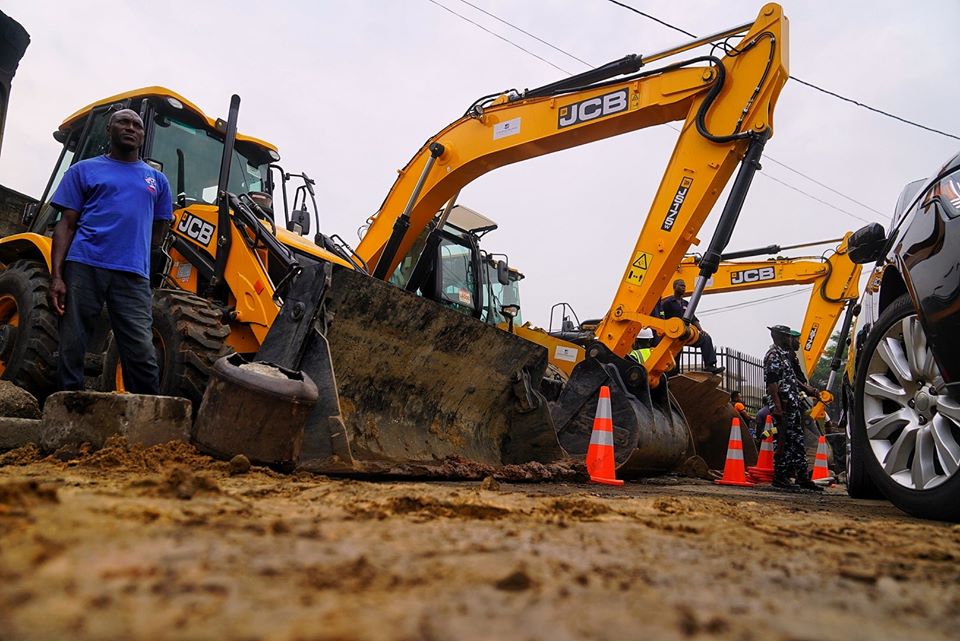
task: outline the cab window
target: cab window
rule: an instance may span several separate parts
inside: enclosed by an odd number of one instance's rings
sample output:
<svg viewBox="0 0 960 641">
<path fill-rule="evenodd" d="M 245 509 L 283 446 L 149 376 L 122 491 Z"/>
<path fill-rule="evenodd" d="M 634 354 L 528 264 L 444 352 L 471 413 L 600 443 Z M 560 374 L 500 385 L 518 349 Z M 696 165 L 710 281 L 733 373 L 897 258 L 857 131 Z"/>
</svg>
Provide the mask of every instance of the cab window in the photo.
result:
<svg viewBox="0 0 960 641">
<path fill-rule="evenodd" d="M 163 170 L 176 196 L 182 194 L 188 202 L 201 202 L 213 205 L 216 201 L 220 167 L 223 151 L 223 142 L 205 128 L 191 125 L 173 118 L 158 116 L 155 122 L 156 126 L 150 157 L 162 164 Z M 229 177 L 228 190 L 234 193 L 247 193 L 253 191 L 265 191 L 267 165 L 254 165 L 235 147 Z"/>
<path fill-rule="evenodd" d="M 87 134 L 86 139 L 82 141 L 82 146 L 76 157 L 77 161 L 83 160 L 106 154 L 109 150 L 109 135 L 107 131 L 107 124 L 109 116 L 114 110 L 109 109 L 103 109 L 92 114 L 91 121 L 87 130 Z"/>
<path fill-rule="evenodd" d="M 476 284 L 473 273 L 470 248 L 465 246 L 454 243 L 444 238 L 440 245 L 440 255 L 441 283 L 440 298 L 445 302 L 450 304 L 459 310 L 470 314 L 475 308 L 474 293 Z"/>
</svg>

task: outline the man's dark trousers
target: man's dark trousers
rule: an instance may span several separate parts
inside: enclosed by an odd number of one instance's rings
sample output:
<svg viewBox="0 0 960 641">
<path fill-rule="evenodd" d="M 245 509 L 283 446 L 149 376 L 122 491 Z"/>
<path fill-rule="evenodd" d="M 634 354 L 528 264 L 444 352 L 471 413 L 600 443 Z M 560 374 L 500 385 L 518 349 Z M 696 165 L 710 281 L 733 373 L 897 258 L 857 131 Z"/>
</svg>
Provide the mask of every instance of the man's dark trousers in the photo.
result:
<svg viewBox="0 0 960 641">
<path fill-rule="evenodd" d="M 124 385 L 127 391 L 134 393 L 159 394 L 159 370 L 152 338 L 152 294 L 148 280 L 136 274 L 91 266 L 73 261 L 64 261 L 63 276 L 67 289 L 64 314 L 60 322 L 60 338 L 58 372 L 61 390 L 84 390 L 84 360 L 88 342 L 100 317 L 103 305 L 107 304 L 110 321 L 122 365 Z"/>
<path fill-rule="evenodd" d="M 701 333 L 697 342 L 692 345 L 699 348 L 700 348 L 704 365 L 708 367 L 715 367 L 717 363 L 717 355 L 712 338 L 708 333 Z"/>
</svg>

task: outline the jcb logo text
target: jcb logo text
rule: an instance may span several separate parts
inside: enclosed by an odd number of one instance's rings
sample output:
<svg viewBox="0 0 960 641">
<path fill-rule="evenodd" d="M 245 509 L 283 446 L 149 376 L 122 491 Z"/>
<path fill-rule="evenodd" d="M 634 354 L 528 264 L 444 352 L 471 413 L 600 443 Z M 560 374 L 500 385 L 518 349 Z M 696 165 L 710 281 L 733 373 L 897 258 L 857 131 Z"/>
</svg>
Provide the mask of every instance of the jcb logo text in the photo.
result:
<svg viewBox="0 0 960 641">
<path fill-rule="evenodd" d="M 773 267 L 763 267 L 763 268 L 743 270 L 731 273 L 731 284 L 734 285 L 766 281 L 775 279 L 775 271 Z"/>
<path fill-rule="evenodd" d="M 187 213 L 182 216 L 177 226 L 177 230 L 192 239 L 205 246 L 209 244 L 212 239 L 214 232 L 214 226 L 207 222 L 191 214 Z"/>
<path fill-rule="evenodd" d="M 558 128 L 563 128 L 583 122 L 618 113 L 628 109 L 628 90 L 622 89 L 605 95 L 564 106 L 559 109 Z"/>
</svg>

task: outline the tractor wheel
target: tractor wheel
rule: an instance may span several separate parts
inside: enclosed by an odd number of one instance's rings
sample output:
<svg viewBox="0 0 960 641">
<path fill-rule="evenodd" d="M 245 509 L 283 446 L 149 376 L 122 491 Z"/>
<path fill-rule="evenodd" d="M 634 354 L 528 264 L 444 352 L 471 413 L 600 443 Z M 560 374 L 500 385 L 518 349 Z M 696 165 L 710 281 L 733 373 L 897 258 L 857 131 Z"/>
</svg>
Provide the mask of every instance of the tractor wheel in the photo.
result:
<svg viewBox="0 0 960 641">
<path fill-rule="evenodd" d="M 17 260 L 0 272 L 0 376 L 27 390 L 42 402 L 49 394 L 56 390 L 56 354 L 59 336 L 58 323 L 48 299 L 49 273 L 42 262 L 31 260 Z"/>
<path fill-rule="evenodd" d="M 157 289 L 153 299 L 153 336 L 160 372 L 160 394 L 188 398 L 193 404 L 194 413 L 198 410 L 209 378 L 210 370 L 216 360 L 230 352 L 224 341 L 231 331 L 221 322 L 222 314 L 207 300 L 181 290 Z M 114 338 L 112 332 L 108 339 L 100 388 L 104 390 L 124 390 L 122 371 Z"/>
</svg>

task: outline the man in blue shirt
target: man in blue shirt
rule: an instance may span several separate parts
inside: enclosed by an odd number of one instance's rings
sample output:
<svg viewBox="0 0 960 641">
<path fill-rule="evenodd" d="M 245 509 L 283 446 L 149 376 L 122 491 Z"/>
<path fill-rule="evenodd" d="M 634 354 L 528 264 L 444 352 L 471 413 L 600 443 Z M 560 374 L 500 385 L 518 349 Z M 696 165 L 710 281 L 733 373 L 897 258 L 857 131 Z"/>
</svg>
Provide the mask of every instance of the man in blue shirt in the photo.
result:
<svg viewBox="0 0 960 641">
<path fill-rule="evenodd" d="M 138 114 L 128 108 L 112 113 L 107 126 L 111 150 L 105 155 L 77 162 L 68 169 L 50 203 L 63 213 L 53 233 L 51 281 L 49 295 L 55 312 L 61 316 L 58 373 L 61 390 L 82 390 L 84 386 L 84 359 L 88 342 L 106 303 L 123 370 L 124 386 L 132 393 L 159 394 L 159 369 L 152 338 L 152 299 L 149 278 L 151 245 L 158 247 L 172 218 L 172 201 L 168 182 L 165 176 L 139 159 L 138 153 L 144 139 L 144 125 Z"/>
</svg>

